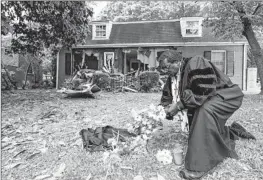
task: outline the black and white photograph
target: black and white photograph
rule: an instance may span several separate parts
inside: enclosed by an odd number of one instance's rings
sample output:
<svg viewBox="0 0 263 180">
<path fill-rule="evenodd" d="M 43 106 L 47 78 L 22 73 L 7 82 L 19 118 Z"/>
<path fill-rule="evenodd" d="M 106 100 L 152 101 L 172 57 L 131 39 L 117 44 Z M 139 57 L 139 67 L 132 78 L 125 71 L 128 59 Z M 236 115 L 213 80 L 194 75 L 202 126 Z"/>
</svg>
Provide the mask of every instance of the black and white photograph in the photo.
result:
<svg viewBox="0 0 263 180">
<path fill-rule="evenodd" d="M 6 180 L 197 180 L 263 180 L 263 1 L 226 0 L 200 1 L 173 1 L 169 0 L 123 1 L 118 0 L 100 1 L 14 1 L 2 0 L 1 5 L 1 179 Z"/>
</svg>

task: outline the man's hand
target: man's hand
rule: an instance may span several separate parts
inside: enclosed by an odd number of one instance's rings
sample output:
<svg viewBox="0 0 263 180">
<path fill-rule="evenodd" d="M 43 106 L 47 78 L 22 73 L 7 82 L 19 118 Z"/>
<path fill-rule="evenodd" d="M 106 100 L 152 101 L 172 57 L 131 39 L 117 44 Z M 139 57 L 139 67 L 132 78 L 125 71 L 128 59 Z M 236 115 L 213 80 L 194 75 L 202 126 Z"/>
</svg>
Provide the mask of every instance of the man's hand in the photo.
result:
<svg viewBox="0 0 263 180">
<path fill-rule="evenodd" d="M 182 103 L 181 102 L 181 101 L 176 102 L 178 103 L 173 103 L 168 109 L 166 113 L 166 117 L 172 117 L 176 115 L 180 110 L 184 109 L 184 107 Z"/>
</svg>

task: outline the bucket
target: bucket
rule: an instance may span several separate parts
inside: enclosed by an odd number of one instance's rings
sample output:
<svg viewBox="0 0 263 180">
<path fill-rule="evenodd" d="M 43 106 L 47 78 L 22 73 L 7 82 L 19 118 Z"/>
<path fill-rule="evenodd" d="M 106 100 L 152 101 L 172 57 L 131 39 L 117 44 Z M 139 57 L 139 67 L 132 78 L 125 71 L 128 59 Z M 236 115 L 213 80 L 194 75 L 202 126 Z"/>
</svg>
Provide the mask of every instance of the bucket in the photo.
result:
<svg viewBox="0 0 263 180">
<path fill-rule="evenodd" d="M 175 149 L 174 151 L 173 149 L 173 154 L 174 162 L 175 164 L 180 166 L 181 165 L 183 164 L 183 150 L 181 149 Z"/>
</svg>

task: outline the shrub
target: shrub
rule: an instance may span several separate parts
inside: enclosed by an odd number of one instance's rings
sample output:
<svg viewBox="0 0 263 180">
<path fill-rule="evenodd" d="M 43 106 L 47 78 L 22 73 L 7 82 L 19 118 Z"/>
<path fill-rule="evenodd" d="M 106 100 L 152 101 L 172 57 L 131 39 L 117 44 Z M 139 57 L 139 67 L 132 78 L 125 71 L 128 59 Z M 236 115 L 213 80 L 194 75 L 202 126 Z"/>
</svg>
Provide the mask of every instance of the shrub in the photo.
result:
<svg viewBox="0 0 263 180">
<path fill-rule="evenodd" d="M 158 86 L 159 80 L 160 75 L 159 72 L 153 71 L 144 71 L 146 72 L 142 72 L 138 77 L 138 78 L 140 85 L 140 89 L 146 92 L 148 92 L 153 88 L 157 86 Z"/>
<path fill-rule="evenodd" d="M 109 74 L 97 71 L 93 74 L 93 83 L 97 85 L 99 88 L 104 89 L 108 88 L 110 85 L 111 80 Z"/>
</svg>

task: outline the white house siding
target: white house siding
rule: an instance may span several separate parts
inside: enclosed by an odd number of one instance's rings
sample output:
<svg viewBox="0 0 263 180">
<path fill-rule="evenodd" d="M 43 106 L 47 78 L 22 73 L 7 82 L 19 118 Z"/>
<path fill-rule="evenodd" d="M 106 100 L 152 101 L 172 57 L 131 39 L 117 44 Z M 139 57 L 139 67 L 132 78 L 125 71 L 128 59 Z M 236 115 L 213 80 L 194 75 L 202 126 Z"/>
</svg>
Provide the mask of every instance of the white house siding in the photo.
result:
<svg viewBox="0 0 263 180">
<path fill-rule="evenodd" d="M 192 57 L 196 55 L 199 55 L 204 56 L 204 51 L 219 50 L 234 51 L 234 76 L 229 78 L 231 79 L 233 83 L 238 84 L 240 88 L 243 88 L 243 65 L 244 55 L 243 51 L 244 46 L 242 45 L 231 45 L 227 46 L 187 46 L 178 48 L 178 51 L 182 51 L 183 55 L 183 57 Z"/>
</svg>

